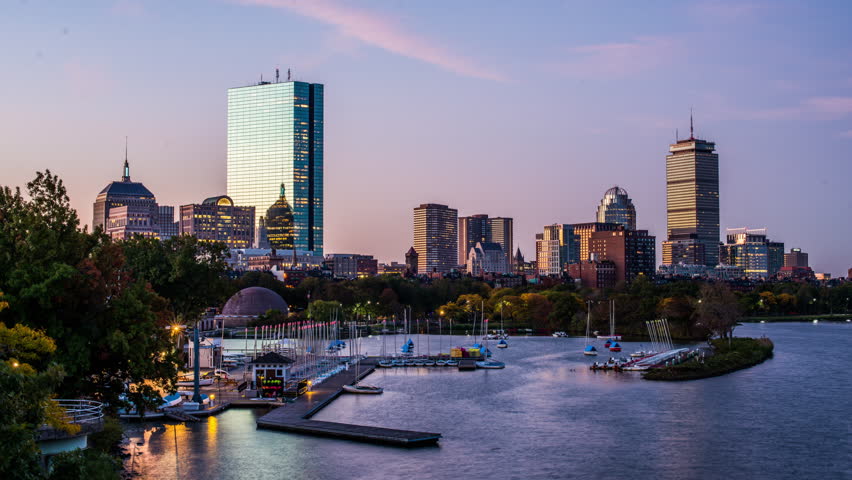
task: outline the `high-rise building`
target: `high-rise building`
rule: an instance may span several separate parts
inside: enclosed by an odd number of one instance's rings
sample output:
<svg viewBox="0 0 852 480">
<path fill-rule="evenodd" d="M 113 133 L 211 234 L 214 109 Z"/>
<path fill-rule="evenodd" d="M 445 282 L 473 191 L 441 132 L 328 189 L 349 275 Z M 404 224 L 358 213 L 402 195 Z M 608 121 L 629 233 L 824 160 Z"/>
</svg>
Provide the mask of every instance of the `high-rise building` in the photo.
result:
<svg viewBox="0 0 852 480">
<path fill-rule="evenodd" d="M 118 207 L 126 206 L 130 207 L 130 217 L 126 216 L 128 212 L 116 217 L 113 227 L 118 229 L 118 224 L 126 221 L 131 222 L 131 226 L 135 227 L 134 223 L 142 221 L 140 215 L 146 217 L 146 221 L 151 231 L 158 232 L 159 209 L 154 194 L 141 183 L 131 181 L 129 164 L 126 150 L 122 177 L 120 181 L 113 181 L 99 193 L 93 205 L 93 218 L 92 229 L 102 227 L 106 233 L 107 228 L 107 220 L 111 214 L 111 210 Z M 124 216 L 126 220 L 120 220 Z"/>
<path fill-rule="evenodd" d="M 482 242 L 499 244 L 503 252 L 508 269 L 511 269 L 512 261 L 511 255 L 513 250 L 513 219 L 505 217 L 489 218 L 488 214 L 478 214 L 459 218 L 458 260 L 460 264 L 467 264 L 468 256 L 472 248 L 478 243 Z"/>
<path fill-rule="evenodd" d="M 124 205 L 122 206 L 113 206 L 110 210 L 106 223 L 105 233 L 112 238 L 116 240 L 125 240 L 137 235 L 147 238 L 158 238 L 158 215 L 153 215 L 151 207 L 142 205 Z"/>
<path fill-rule="evenodd" d="M 615 224 L 621 225 L 628 229 L 636 230 L 636 210 L 625 189 L 615 186 L 605 192 L 603 199 L 597 209 L 597 222 Z"/>
<path fill-rule="evenodd" d="M 159 217 L 159 238 L 162 240 L 166 240 L 174 236 L 179 236 L 179 222 L 175 221 L 174 206 L 168 206 L 160 205 L 158 209 Z"/>
<path fill-rule="evenodd" d="M 568 267 L 568 275 L 575 280 L 579 280 L 582 286 L 590 288 L 601 289 L 614 287 L 616 282 L 616 267 L 613 261 L 595 261 L 589 260 L 570 264 Z"/>
<path fill-rule="evenodd" d="M 561 224 L 545 225 L 543 233 L 536 235 L 536 262 L 539 276 L 557 276 L 562 274 L 567 264 L 577 262 L 577 242 L 573 225 Z"/>
<path fill-rule="evenodd" d="M 418 255 L 418 270 L 419 274 L 444 273 L 458 266 L 458 217 L 457 210 L 444 205 L 436 204 L 422 204 L 414 209 L 414 248 Z"/>
<path fill-rule="evenodd" d="M 267 209 L 265 217 L 260 217 L 265 227 L 266 240 L 270 248 L 277 249 L 295 249 L 295 224 L 293 211 L 288 202 L 286 196 L 285 187 L 283 183 L 280 188 L 280 196 L 277 201 Z"/>
<path fill-rule="evenodd" d="M 784 267 L 809 267 L 808 258 L 808 254 L 802 251 L 801 248 L 792 248 L 789 253 L 784 253 Z"/>
<path fill-rule="evenodd" d="M 772 242 L 767 238 L 766 229 L 735 228 L 727 230 L 727 243 L 719 248 L 720 263 L 742 267 L 746 276 L 753 279 L 767 279 L 777 274 L 783 265 L 784 244 L 780 242 Z"/>
<path fill-rule="evenodd" d="M 594 261 L 612 261 L 615 266 L 615 280 L 630 283 L 641 275 L 652 277 L 656 269 L 656 238 L 648 234 L 648 230 L 629 230 L 621 226 L 615 231 L 599 231 L 592 234 L 589 242 L 590 254 Z"/>
<path fill-rule="evenodd" d="M 225 195 L 206 199 L 200 204 L 184 205 L 180 207 L 180 234 L 194 235 L 201 241 L 225 243 L 229 248 L 240 249 L 251 248 L 254 244 L 255 222 L 255 208 L 251 206 L 235 206 L 231 198 Z"/>
<path fill-rule="evenodd" d="M 378 274 L 378 262 L 372 255 L 348 254 L 326 254 L 325 259 L 326 267 L 330 269 L 334 278 L 350 279 L 370 277 Z"/>
<path fill-rule="evenodd" d="M 605 231 L 613 231 L 619 228 L 619 224 L 609 223 L 591 222 L 571 225 L 574 237 L 574 249 L 571 253 L 568 263 L 575 263 L 584 260 L 590 260 L 589 240 L 594 232 Z"/>
<path fill-rule="evenodd" d="M 714 266 L 718 264 L 718 249 L 720 229 L 719 218 L 719 158 L 715 150 L 715 143 L 694 138 L 691 119 L 690 137 L 670 145 L 670 153 L 666 158 L 667 205 L 667 235 L 670 241 L 674 232 L 682 234 L 696 234 L 695 239 L 704 244 L 704 261 L 707 266 Z"/>
<path fill-rule="evenodd" d="M 296 81 L 276 82 L 262 82 L 251 86 L 228 89 L 227 166 L 227 193 L 238 205 L 255 207 L 256 225 L 261 214 L 279 198 L 280 186 L 284 183 L 293 210 L 295 247 L 300 250 L 309 250 L 320 256 L 323 251 L 323 167 L 324 163 L 323 112 L 323 85 Z"/>
<path fill-rule="evenodd" d="M 669 235 L 669 239 L 662 243 L 662 261 L 663 265 L 697 265 L 706 266 L 705 261 L 705 255 L 706 247 L 704 243 L 698 239 L 697 233 L 689 230 L 682 232 L 678 229 L 674 229 Z"/>
</svg>

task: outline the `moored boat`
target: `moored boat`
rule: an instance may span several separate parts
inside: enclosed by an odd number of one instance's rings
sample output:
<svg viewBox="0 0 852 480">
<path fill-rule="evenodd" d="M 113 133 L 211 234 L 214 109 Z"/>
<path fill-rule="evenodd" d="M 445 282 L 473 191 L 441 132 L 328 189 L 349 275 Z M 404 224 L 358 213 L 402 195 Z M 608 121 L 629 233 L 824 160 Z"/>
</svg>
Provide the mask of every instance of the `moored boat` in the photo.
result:
<svg viewBox="0 0 852 480">
<path fill-rule="evenodd" d="M 500 369 L 505 368 L 505 363 L 503 362 L 492 360 L 486 360 L 480 361 L 475 362 L 477 368 L 488 369 Z"/>
<path fill-rule="evenodd" d="M 497 344 L 497 348 L 508 348 L 508 342 L 504 339 L 500 339 Z"/>
<path fill-rule="evenodd" d="M 341 388 L 345 391 L 349 393 L 364 394 L 379 394 L 383 393 L 383 388 L 375 386 L 363 385 L 345 385 Z"/>
<path fill-rule="evenodd" d="M 584 355 L 589 356 L 594 356 L 598 355 L 597 349 L 592 345 L 587 345 L 584 350 Z"/>
</svg>

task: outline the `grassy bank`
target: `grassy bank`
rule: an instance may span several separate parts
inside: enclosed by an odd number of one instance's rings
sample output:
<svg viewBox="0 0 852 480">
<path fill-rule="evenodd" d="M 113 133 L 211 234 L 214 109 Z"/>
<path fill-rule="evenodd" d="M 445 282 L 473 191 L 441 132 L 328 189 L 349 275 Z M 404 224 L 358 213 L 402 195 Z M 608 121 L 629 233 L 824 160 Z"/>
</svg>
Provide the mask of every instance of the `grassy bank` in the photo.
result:
<svg viewBox="0 0 852 480">
<path fill-rule="evenodd" d="M 714 352 L 713 356 L 706 357 L 702 364 L 697 359 L 679 365 L 650 370 L 644 374 L 643 378 L 650 380 L 689 380 L 705 378 L 722 375 L 759 364 L 773 355 L 774 344 L 766 337 L 757 339 L 751 338 L 733 338 L 730 342 L 726 339 L 716 339 L 712 341 Z"/>
<path fill-rule="evenodd" d="M 852 313 L 844 313 L 842 314 L 805 315 L 787 315 L 765 316 L 761 316 L 743 317 L 741 322 L 747 323 L 764 321 L 768 323 L 773 322 L 791 322 L 812 321 L 813 319 L 824 320 L 844 321 L 848 318 L 852 318 Z"/>
</svg>

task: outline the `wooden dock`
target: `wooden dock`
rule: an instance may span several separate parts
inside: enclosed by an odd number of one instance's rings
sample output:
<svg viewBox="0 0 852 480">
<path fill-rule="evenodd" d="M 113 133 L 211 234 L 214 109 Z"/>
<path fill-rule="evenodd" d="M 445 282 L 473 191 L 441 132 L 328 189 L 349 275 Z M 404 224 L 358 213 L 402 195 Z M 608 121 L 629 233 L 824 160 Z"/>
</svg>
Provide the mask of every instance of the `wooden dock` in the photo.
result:
<svg viewBox="0 0 852 480">
<path fill-rule="evenodd" d="M 275 409 L 257 420 L 258 428 L 274 429 L 283 431 L 357 441 L 409 447 L 414 447 L 435 444 L 441 437 L 440 433 L 420 432 L 313 420 L 309 419 L 341 394 L 343 385 L 351 384 L 356 381 L 355 368 L 350 369 L 333 376 L 300 397 L 296 401 Z M 362 361 L 362 372 L 359 377 L 364 378 L 375 370 L 375 358 Z"/>
</svg>

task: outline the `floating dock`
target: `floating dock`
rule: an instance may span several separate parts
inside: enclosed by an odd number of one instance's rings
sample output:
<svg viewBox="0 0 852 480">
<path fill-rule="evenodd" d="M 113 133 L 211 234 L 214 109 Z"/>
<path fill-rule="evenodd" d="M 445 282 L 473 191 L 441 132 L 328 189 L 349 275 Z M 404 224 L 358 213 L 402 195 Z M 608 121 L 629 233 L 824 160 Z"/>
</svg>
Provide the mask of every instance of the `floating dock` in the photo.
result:
<svg viewBox="0 0 852 480">
<path fill-rule="evenodd" d="M 368 359 L 361 362 L 362 372 L 357 379 L 354 366 L 331 377 L 294 401 L 272 411 L 257 420 L 258 428 L 274 429 L 289 432 L 365 442 L 410 447 L 433 445 L 442 437 L 440 433 L 421 432 L 311 420 L 310 418 L 330 403 L 343 392 L 342 387 L 365 377 L 374 371 L 376 359 Z"/>
</svg>

